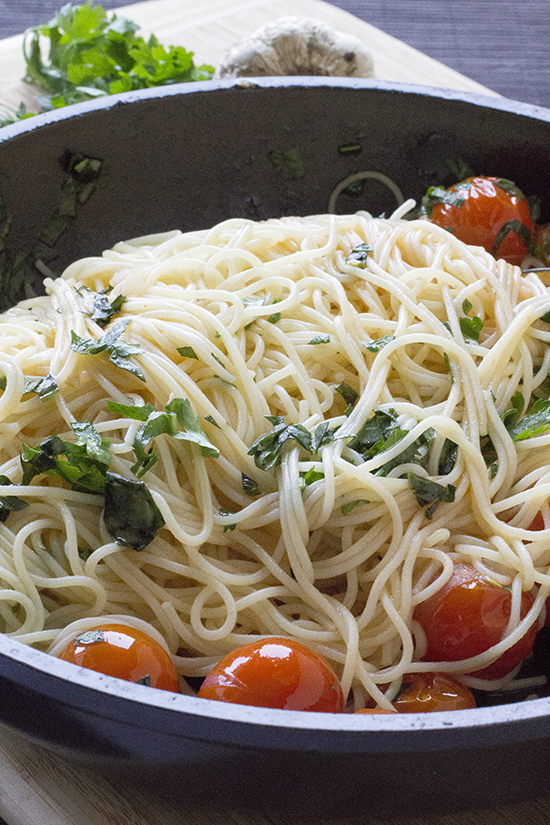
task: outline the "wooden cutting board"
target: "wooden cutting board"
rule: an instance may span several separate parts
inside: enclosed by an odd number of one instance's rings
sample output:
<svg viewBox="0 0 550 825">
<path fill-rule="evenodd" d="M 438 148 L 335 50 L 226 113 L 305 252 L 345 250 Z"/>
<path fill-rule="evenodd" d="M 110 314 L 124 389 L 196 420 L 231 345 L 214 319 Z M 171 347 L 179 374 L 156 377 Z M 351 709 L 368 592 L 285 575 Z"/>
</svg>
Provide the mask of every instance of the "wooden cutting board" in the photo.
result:
<svg viewBox="0 0 550 825">
<path fill-rule="evenodd" d="M 150 0 L 115 10 L 118 15 L 132 19 L 142 27 L 141 35 L 147 36 L 154 32 L 164 45 L 182 45 L 195 53 L 195 62 L 217 66 L 228 49 L 242 38 L 264 24 L 279 17 L 299 16 L 319 19 L 339 30 L 362 38 L 373 52 L 377 80 L 425 84 L 492 95 L 496 93 L 348 13 L 320 0 L 231 0 Z M 29 111 L 36 111 L 33 88 L 20 81 L 26 71 L 22 50 L 22 34 L 0 41 L 0 103 L 16 109 L 23 100 Z M 47 20 L 37 20 L 37 25 Z"/>
<path fill-rule="evenodd" d="M 28 741 L 9 731 L 0 732 L 0 814 L 9 825 L 291 825 L 291 818 L 220 810 L 187 801 L 183 793 L 180 804 L 152 798 L 140 789 L 102 776 L 92 775 L 85 769 Z M 335 28 L 361 37 L 373 52 L 376 77 L 382 80 L 433 85 L 491 95 L 495 93 L 338 8 L 317 0 L 200 0 L 194 3 L 183 0 L 151 0 L 116 10 L 119 15 L 128 17 L 140 25 L 145 36 L 154 32 L 164 44 L 180 44 L 195 52 L 195 61 L 218 65 L 228 48 L 244 36 L 275 17 L 300 16 L 320 19 Z M 546 797 L 541 800 L 496 808 L 490 811 L 463 813 L 409 819 L 375 820 L 365 814 L 364 825 L 490 825 L 546 825 L 550 819 L 550 800 Z M 34 107 L 34 91 L 21 81 L 25 69 L 22 54 L 22 35 L 0 41 L 0 102 L 16 108 L 22 100 L 31 111 Z"/>
</svg>

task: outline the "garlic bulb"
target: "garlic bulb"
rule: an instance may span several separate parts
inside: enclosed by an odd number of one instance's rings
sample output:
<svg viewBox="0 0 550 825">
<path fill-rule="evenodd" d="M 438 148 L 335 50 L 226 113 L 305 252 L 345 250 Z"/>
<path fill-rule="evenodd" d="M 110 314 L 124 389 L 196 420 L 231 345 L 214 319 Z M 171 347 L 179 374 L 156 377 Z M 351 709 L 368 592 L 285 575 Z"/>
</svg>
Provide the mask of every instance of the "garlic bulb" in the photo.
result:
<svg viewBox="0 0 550 825">
<path fill-rule="evenodd" d="M 372 54 L 366 45 L 355 36 L 336 31 L 319 20 L 289 17 L 279 19 L 261 28 L 229 50 L 218 70 L 218 77 L 245 77 L 298 75 L 311 76 L 374 77 Z"/>
</svg>

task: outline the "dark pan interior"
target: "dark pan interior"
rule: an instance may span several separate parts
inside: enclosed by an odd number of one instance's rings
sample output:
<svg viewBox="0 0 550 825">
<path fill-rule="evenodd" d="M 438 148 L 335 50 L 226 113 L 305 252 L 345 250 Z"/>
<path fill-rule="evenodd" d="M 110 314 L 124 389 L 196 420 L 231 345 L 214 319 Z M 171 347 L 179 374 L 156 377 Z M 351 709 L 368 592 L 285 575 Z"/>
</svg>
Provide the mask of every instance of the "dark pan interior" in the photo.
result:
<svg viewBox="0 0 550 825">
<path fill-rule="evenodd" d="M 397 182 L 406 197 L 421 198 L 428 185 L 455 182 L 451 166 L 461 161 L 478 173 L 513 179 L 527 195 L 540 196 L 543 220 L 550 221 L 550 112 L 523 104 L 420 87 L 327 78 L 268 79 L 238 82 L 222 81 L 129 94 L 41 116 L 0 130 L 0 185 L 12 223 L 8 240 L 13 251 L 31 244 L 58 205 L 67 151 L 100 158 L 104 168 L 95 190 L 56 245 L 52 267 L 56 272 L 80 256 L 97 255 L 119 240 L 168 229 L 195 230 L 234 216 L 261 219 L 283 215 L 325 213 L 332 190 L 348 174 L 367 169 L 382 172 Z M 153 784 L 159 793 L 198 794 L 218 802 L 315 815 L 433 811 L 500 802 L 546 793 L 550 776 L 550 698 L 453 713 L 355 719 L 204 703 L 190 696 L 169 696 L 78 669 L 0 636 L 0 722 L 100 768 L 119 771 Z M 393 211 L 395 200 L 386 188 L 374 183 L 356 197 L 341 195 L 337 212 L 366 209 L 376 215 Z"/>
</svg>

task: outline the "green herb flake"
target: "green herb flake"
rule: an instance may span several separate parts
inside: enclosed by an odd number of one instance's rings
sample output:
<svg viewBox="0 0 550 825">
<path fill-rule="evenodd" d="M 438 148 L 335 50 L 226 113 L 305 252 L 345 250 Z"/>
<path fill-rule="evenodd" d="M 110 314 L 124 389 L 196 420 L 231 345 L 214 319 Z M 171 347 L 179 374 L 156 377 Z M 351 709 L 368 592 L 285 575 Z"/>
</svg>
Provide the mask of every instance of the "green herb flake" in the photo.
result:
<svg viewBox="0 0 550 825">
<path fill-rule="evenodd" d="M 101 643 L 106 641 L 104 633 L 101 629 L 95 629 L 80 633 L 74 640 L 74 646 L 76 647 L 81 645 L 85 645 L 97 643 Z"/>
<path fill-rule="evenodd" d="M 468 340 L 477 342 L 479 341 L 480 333 L 483 327 L 483 321 L 477 316 L 472 317 L 474 318 L 464 317 L 459 318 L 459 323 L 461 331 L 465 339 Z"/>
<path fill-rule="evenodd" d="M 367 243 L 364 242 L 354 247 L 345 259 L 345 262 L 350 265 L 361 269 L 365 269 L 369 253 L 373 251 L 372 247 Z"/>
<path fill-rule="evenodd" d="M 241 473 L 242 482 L 243 490 L 246 495 L 250 497 L 255 497 L 260 495 L 261 491 L 259 485 L 256 481 L 245 474 Z"/>
<path fill-rule="evenodd" d="M 321 334 L 314 336 L 309 342 L 308 340 L 308 345 L 319 345 L 323 344 L 330 343 L 330 334 Z"/>
<path fill-rule="evenodd" d="M 165 523 L 161 513 L 156 504 L 149 490 L 143 482 L 127 479 L 117 474 L 108 472 L 105 481 L 105 496 L 104 519 L 105 527 L 114 541 L 123 546 L 129 547 L 137 551 L 145 549 Z"/>
<path fill-rule="evenodd" d="M 516 220 L 512 220 L 504 224 L 499 230 L 495 238 L 491 252 L 495 256 L 497 256 L 499 247 L 510 232 L 514 232 L 521 240 L 527 249 L 529 249 L 531 242 L 531 234 L 528 228 L 522 223 Z"/>
<path fill-rule="evenodd" d="M 345 516 L 352 512 L 355 508 L 363 504 L 369 504 L 368 500 L 358 499 L 360 500 L 356 500 L 348 502 L 341 507 L 341 513 Z"/>
<path fill-rule="evenodd" d="M 443 486 L 432 480 L 413 473 L 408 473 L 407 477 L 411 488 L 415 494 L 418 504 L 422 507 L 427 507 L 425 514 L 428 519 L 432 519 L 435 511 L 439 503 L 453 503 L 455 499 L 456 486 L 450 484 Z"/>
<path fill-rule="evenodd" d="M 27 502 L 15 496 L 0 496 L 0 522 L 5 522 L 10 512 L 23 510 L 28 506 Z M 10 486 L 14 484 L 6 475 L 0 475 L 0 486 Z"/>
<path fill-rule="evenodd" d="M 365 342 L 364 341 L 364 345 L 369 352 L 377 353 L 385 346 L 392 341 L 395 340 L 395 336 L 387 335 L 373 341 Z"/>
<path fill-rule="evenodd" d="M 96 341 L 89 338 L 85 339 L 80 337 L 72 329 L 71 334 L 71 349 L 79 354 L 94 355 L 104 352 L 110 352 L 109 360 L 116 366 L 129 372 L 145 382 L 145 378 L 138 365 L 129 360 L 131 356 L 138 355 L 144 352 L 142 348 L 123 341 L 121 337 L 130 321 L 122 321 L 114 326 L 103 336 Z"/>
<path fill-rule="evenodd" d="M 550 400 L 546 399 L 537 399 L 528 412 L 522 419 L 518 421 L 518 416 L 503 414 L 506 416 L 504 420 L 508 432 L 514 441 L 520 441 L 541 434 L 550 428 Z"/>
<path fill-rule="evenodd" d="M 39 396 L 44 402 L 49 400 L 59 392 L 59 388 L 54 377 L 49 373 L 46 377 L 26 378 L 24 384 L 24 393 L 33 393 Z"/>
<path fill-rule="evenodd" d="M 193 359 L 198 360 L 198 356 L 194 350 L 191 346 L 183 346 L 177 348 L 177 352 L 183 357 L 185 357 Z"/>
<path fill-rule="evenodd" d="M 316 482 L 325 478 L 325 474 L 312 468 L 310 468 L 304 475 L 302 480 L 304 488 Z"/>
</svg>

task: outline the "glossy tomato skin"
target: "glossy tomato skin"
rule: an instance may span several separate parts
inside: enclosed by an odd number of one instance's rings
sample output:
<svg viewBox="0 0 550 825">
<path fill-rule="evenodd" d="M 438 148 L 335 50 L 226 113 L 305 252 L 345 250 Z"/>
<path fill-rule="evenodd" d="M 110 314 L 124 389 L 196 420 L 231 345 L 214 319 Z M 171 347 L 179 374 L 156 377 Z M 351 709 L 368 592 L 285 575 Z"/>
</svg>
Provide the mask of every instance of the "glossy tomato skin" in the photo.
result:
<svg viewBox="0 0 550 825">
<path fill-rule="evenodd" d="M 449 674 L 443 673 L 414 673 L 403 676 L 402 689 L 393 704 L 397 712 L 402 713 L 434 712 L 469 709 L 476 707 L 475 698 L 470 690 Z"/>
<path fill-rule="evenodd" d="M 135 683 L 140 682 L 167 691 L 179 692 L 178 678 L 171 658 L 161 645 L 144 633 L 132 627 L 118 624 L 105 624 L 80 634 L 64 648 L 59 657 L 64 660 L 95 671 Z"/>
<path fill-rule="evenodd" d="M 459 661 L 481 653 L 501 641 L 509 619 L 511 607 L 511 595 L 509 591 L 482 576 L 471 565 L 456 563 L 450 579 L 439 591 L 415 608 L 414 617 L 420 624 L 426 636 L 427 646 L 424 661 Z M 470 673 L 485 680 L 502 678 L 515 668 L 531 651 L 538 628 L 536 622 L 520 640 L 494 662 L 482 669 Z M 521 615 L 526 615 L 534 600 L 529 593 L 523 593 Z"/>
<path fill-rule="evenodd" d="M 432 222 L 450 231 L 458 238 L 468 244 L 482 247 L 488 252 L 513 264 L 519 265 L 528 253 L 533 226 L 526 198 L 512 182 L 494 177 L 471 177 L 450 187 L 446 192 L 452 196 L 445 198 L 451 202 L 441 202 L 433 205 L 431 216 Z M 503 238 L 498 237 L 501 231 L 506 232 Z M 508 225 L 510 231 L 502 230 Z"/>
<path fill-rule="evenodd" d="M 301 643 L 282 638 L 274 637 L 254 642 L 238 649 L 224 657 L 206 677 L 198 694 L 202 698 L 254 706 L 306 711 L 341 712 L 344 706 L 344 699 L 339 681 L 329 664 L 320 656 Z"/>
</svg>

